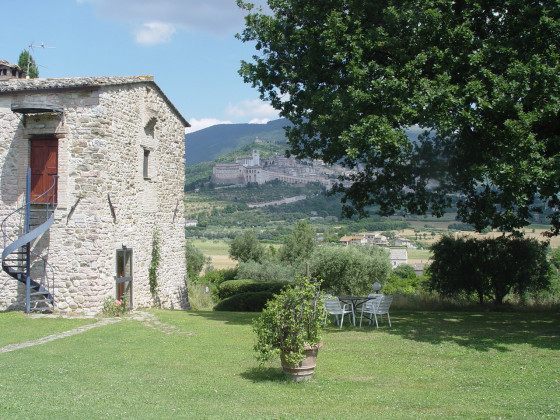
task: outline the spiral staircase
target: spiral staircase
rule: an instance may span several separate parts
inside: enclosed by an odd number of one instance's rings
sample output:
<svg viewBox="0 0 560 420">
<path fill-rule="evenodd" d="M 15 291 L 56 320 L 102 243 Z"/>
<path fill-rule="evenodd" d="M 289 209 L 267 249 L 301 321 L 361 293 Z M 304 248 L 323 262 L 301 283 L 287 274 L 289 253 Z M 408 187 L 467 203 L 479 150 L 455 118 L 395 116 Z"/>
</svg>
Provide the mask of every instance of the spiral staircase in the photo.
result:
<svg viewBox="0 0 560 420">
<path fill-rule="evenodd" d="M 2 267 L 5 272 L 18 281 L 25 285 L 25 295 L 26 313 L 33 311 L 54 311 L 54 270 L 44 257 L 33 252 L 33 244 L 35 240 L 49 230 L 54 220 L 54 212 L 56 205 L 56 177 L 53 177 L 53 182 L 50 188 L 40 196 L 31 201 L 31 171 L 28 169 L 25 199 L 25 204 L 8 215 L 1 223 L 4 245 L 2 253 Z"/>
</svg>

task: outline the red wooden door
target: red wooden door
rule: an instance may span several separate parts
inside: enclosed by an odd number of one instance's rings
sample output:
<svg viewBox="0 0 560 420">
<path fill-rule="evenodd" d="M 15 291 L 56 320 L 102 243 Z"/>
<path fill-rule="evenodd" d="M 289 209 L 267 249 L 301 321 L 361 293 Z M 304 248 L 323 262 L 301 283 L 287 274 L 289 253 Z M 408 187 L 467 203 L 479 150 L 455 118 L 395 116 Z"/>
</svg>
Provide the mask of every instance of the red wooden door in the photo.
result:
<svg viewBox="0 0 560 420">
<path fill-rule="evenodd" d="M 53 175 L 58 175 L 58 139 L 52 138 L 44 138 L 40 139 L 31 139 L 30 165 L 31 171 L 31 200 L 36 199 L 46 192 L 53 184 Z M 57 203 L 56 186 L 54 192 L 40 198 L 37 202 L 46 203 L 47 201 Z"/>
</svg>

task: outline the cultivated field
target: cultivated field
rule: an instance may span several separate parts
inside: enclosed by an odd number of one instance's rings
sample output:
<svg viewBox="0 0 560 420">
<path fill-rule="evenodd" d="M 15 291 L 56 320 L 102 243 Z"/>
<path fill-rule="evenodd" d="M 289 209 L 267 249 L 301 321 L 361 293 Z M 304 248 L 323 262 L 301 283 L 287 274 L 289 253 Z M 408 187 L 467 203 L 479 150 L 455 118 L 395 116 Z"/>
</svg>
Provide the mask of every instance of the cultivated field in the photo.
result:
<svg viewBox="0 0 560 420">
<path fill-rule="evenodd" d="M 190 242 L 201 251 L 202 251 L 205 256 L 211 258 L 213 267 L 216 269 L 223 269 L 235 267 L 238 263 L 229 257 L 229 241 L 221 240 L 191 239 Z"/>
</svg>

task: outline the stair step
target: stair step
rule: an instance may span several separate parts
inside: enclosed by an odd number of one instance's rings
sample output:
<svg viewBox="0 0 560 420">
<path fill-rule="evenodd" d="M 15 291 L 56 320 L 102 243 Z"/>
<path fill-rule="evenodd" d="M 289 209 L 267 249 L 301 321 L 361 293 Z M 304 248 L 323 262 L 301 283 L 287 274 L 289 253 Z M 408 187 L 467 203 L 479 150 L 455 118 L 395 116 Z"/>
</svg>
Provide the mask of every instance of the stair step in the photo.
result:
<svg viewBox="0 0 560 420">
<path fill-rule="evenodd" d="M 6 269 L 12 270 L 15 273 L 24 273 L 21 271 L 23 268 L 24 267 L 17 265 L 7 265 L 5 263 L 3 267 Z"/>
<path fill-rule="evenodd" d="M 53 312 L 54 306 L 54 288 L 53 290 L 54 272 L 50 275 L 45 272 L 47 285 L 42 284 L 43 280 L 39 281 L 27 278 L 27 267 L 28 259 L 30 255 L 31 244 L 38 235 L 37 232 L 46 230 L 42 227 L 51 222 L 55 209 L 52 203 L 33 203 L 29 206 L 20 208 L 12 214 L 20 218 L 20 223 L 24 221 L 22 216 L 25 215 L 25 220 L 28 227 L 28 231 L 14 233 L 15 238 L 10 238 L 4 232 L 4 244 L 9 239 L 12 243 L 23 236 L 27 236 L 29 242 L 19 246 L 2 260 L 2 267 L 4 271 L 12 277 L 25 285 L 27 283 L 30 287 L 27 300 L 32 305 L 27 309 L 30 311 L 36 311 Z M 46 262 L 44 258 L 37 256 L 39 259 L 43 259 Z"/>
</svg>

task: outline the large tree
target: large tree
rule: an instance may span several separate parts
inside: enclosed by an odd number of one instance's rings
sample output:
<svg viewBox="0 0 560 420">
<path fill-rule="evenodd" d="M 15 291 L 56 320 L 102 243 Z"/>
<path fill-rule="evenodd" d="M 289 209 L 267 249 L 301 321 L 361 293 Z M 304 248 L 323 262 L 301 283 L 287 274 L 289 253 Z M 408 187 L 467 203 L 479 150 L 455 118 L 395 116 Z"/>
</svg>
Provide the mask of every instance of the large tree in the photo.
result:
<svg viewBox="0 0 560 420">
<path fill-rule="evenodd" d="M 513 236 L 509 237 L 503 237 L 485 239 L 444 237 L 432 246 L 433 256 L 433 262 L 428 269 L 430 282 L 429 287 L 445 296 L 455 296 L 461 293 L 472 294 L 476 295 L 481 304 L 490 299 L 497 304 L 502 304 L 505 297 L 511 293 L 521 297 L 528 292 L 536 292 L 549 289 L 551 282 L 552 268 L 547 258 L 547 244 L 531 239 Z"/>
<path fill-rule="evenodd" d="M 268 0 L 268 9 L 260 9 L 239 0 L 238 4 L 247 11 L 245 30 L 237 36 L 244 42 L 254 42 L 257 53 L 251 62 L 243 62 L 240 72 L 244 79 L 258 89 L 262 99 L 267 100 L 296 126 L 287 130 L 291 153 L 299 158 L 319 158 L 330 164 L 340 163 L 355 170 L 350 187 L 343 188 L 347 214 L 366 214 L 368 205 L 378 205 L 380 214 L 387 215 L 399 211 L 440 216 L 455 201 L 462 221 L 473 223 L 478 230 L 488 227 L 514 230 L 528 224 L 533 212 L 548 211 L 553 226 L 552 235 L 560 230 L 560 2 L 553 0 Z M 415 124 L 425 131 L 417 141 L 411 142 L 404 132 Z"/>
</svg>

